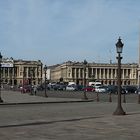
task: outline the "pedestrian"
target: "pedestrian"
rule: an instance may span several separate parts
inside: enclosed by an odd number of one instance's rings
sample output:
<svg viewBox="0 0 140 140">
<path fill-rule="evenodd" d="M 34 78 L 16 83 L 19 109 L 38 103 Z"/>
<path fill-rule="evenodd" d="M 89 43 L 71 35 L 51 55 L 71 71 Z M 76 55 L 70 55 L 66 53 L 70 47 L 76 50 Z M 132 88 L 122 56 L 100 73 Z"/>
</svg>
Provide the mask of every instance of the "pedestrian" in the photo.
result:
<svg viewBox="0 0 140 140">
<path fill-rule="evenodd" d="M 33 89 L 34 91 L 35 96 L 37 91 L 37 87 L 38 86 L 34 85 Z"/>
</svg>

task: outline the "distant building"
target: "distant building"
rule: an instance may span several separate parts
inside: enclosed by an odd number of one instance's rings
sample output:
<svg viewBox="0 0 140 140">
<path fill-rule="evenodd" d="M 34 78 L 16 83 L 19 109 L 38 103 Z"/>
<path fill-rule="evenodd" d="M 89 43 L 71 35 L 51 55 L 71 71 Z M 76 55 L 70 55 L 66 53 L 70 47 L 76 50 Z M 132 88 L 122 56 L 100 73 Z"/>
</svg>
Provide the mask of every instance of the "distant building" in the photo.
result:
<svg viewBox="0 0 140 140">
<path fill-rule="evenodd" d="M 46 79 L 51 82 L 74 82 L 81 85 L 84 83 L 84 71 L 85 73 L 86 84 L 87 84 L 92 81 L 99 81 L 103 84 L 107 84 L 106 85 L 110 84 L 114 85 L 117 84 L 117 66 L 119 66 L 115 63 L 87 63 L 85 72 L 84 70 L 84 66 L 85 67 L 83 62 L 73 62 L 70 61 L 66 62 L 62 63 L 64 64 L 59 64 L 51 66 L 48 67 L 46 73 Z M 17 85 L 26 84 L 30 84 L 35 85 L 40 84 L 45 81 L 44 80 L 44 74 L 43 65 L 41 61 L 40 60 L 36 61 L 20 60 L 15 60 L 12 58 L 3 58 L 2 60 L 1 67 L 2 65 L 1 72 L 1 80 L 2 84 Z M 122 64 L 122 68 L 121 66 L 122 72 L 122 85 L 136 85 L 140 83 L 138 79 L 140 77 L 138 64 L 133 63 L 131 64 Z"/>
<path fill-rule="evenodd" d="M 73 62 L 69 61 L 62 64 L 57 65 L 53 66 L 50 67 L 50 81 L 55 82 L 59 82 L 61 77 L 61 80 L 62 78 L 64 82 L 74 82 L 81 85 L 84 81 L 83 82 L 84 76 L 84 64 L 81 62 Z M 117 84 L 117 66 L 119 66 L 115 63 L 108 64 L 106 63 L 87 63 L 86 68 L 85 74 L 86 76 L 86 84 L 91 81 L 99 81 L 103 84 L 110 84 L 114 85 Z M 137 83 L 137 74 L 138 64 L 133 63 L 131 64 L 122 64 L 122 76 L 122 85 L 136 85 Z"/>
<path fill-rule="evenodd" d="M 2 61 L 1 76 L 2 80 L 2 84 L 16 85 L 25 84 L 34 84 L 32 85 L 41 84 L 42 82 L 42 62 L 40 60 L 36 61 L 19 60 L 15 60 L 12 58 L 8 59 L 10 58 L 3 58 Z"/>
</svg>

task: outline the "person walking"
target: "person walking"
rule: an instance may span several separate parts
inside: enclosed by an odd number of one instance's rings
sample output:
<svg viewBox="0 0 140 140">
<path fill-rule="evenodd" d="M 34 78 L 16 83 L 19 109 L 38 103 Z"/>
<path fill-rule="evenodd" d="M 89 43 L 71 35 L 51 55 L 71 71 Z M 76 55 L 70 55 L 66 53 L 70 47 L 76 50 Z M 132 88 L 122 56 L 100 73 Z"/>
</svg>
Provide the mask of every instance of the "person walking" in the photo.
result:
<svg viewBox="0 0 140 140">
<path fill-rule="evenodd" d="M 33 89 L 35 96 L 37 92 L 37 87 L 38 86 L 34 85 Z"/>
</svg>

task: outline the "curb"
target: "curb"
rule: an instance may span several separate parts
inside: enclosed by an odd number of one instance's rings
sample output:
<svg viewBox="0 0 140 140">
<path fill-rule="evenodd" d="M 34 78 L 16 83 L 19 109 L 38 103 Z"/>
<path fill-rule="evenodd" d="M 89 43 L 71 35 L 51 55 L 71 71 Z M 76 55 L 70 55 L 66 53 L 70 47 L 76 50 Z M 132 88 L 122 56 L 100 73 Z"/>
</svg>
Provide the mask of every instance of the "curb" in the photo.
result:
<svg viewBox="0 0 140 140">
<path fill-rule="evenodd" d="M 32 104 L 48 104 L 61 103 L 75 103 L 88 102 L 92 102 L 95 100 L 83 100 L 79 101 L 57 101 L 43 102 L 28 102 L 14 103 L 0 103 L 0 107 L 2 105 L 19 105 Z"/>
</svg>

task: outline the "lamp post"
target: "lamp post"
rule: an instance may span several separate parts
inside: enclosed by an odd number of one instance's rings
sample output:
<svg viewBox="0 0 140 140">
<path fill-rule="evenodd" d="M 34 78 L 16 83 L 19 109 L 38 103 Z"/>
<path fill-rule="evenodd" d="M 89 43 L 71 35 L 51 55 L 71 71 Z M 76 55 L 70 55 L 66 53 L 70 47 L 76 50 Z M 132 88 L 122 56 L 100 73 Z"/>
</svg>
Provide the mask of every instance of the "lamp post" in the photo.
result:
<svg viewBox="0 0 140 140">
<path fill-rule="evenodd" d="M 47 86 L 46 85 L 46 76 L 47 66 L 45 64 L 44 68 L 45 76 L 45 97 L 48 97 L 46 91 Z"/>
<path fill-rule="evenodd" d="M 23 71 L 22 84 L 22 88 L 21 93 L 24 93 L 24 89 L 25 79 L 25 73 L 24 68 L 23 66 Z"/>
<path fill-rule="evenodd" d="M 97 95 L 96 101 L 99 102 L 99 94 L 100 93 L 96 92 L 96 97 Z"/>
<path fill-rule="evenodd" d="M 123 95 L 123 103 L 126 103 L 126 97 L 125 96 L 126 92 L 124 92 Z"/>
<path fill-rule="evenodd" d="M 0 53 L 0 100 L 1 104 L 3 101 L 1 95 L 1 68 L 2 58 L 1 51 Z"/>
<path fill-rule="evenodd" d="M 140 104 L 140 92 L 138 92 L 138 104 Z"/>
<path fill-rule="evenodd" d="M 111 92 L 109 92 L 109 102 L 112 102 Z"/>
<path fill-rule="evenodd" d="M 140 76 L 139 76 L 138 89 L 137 91 L 138 95 L 138 104 L 140 104 Z"/>
<path fill-rule="evenodd" d="M 87 61 L 85 59 L 83 63 L 84 65 L 84 87 L 86 87 L 86 73 Z M 86 93 L 86 90 L 84 90 L 84 99 L 87 100 L 88 100 Z"/>
<path fill-rule="evenodd" d="M 33 80 L 33 73 L 34 71 L 32 67 L 30 70 L 30 79 L 31 91 L 30 90 L 31 94 L 29 95 L 33 95 L 33 90 L 34 86 L 33 88 L 33 82 L 32 84 Z"/>
<path fill-rule="evenodd" d="M 113 114 L 114 115 L 125 115 L 126 114 L 123 110 L 121 103 L 121 59 L 122 59 L 121 55 L 123 47 L 124 44 L 122 43 L 120 38 L 119 38 L 117 43 L 116 44 L 116 48 L 118 55 L 117 60 L 118 58 L 118 73 L 117 77 L 118 87 L 118 102 L 116 110 Z"/>
</svg>

